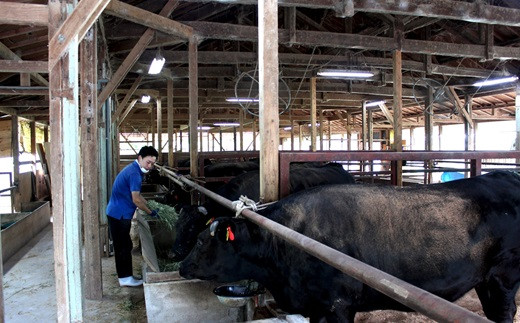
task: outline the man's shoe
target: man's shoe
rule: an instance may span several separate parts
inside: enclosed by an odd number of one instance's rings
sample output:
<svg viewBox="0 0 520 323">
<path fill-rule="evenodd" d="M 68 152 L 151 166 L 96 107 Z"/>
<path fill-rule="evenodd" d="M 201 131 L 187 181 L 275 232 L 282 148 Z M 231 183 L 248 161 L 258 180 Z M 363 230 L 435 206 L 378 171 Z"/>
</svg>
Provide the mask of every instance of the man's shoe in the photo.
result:
<svg viewBox="0 0 520 323">
<path fill-rule="evenodd" d="M 121 287 L 126 286 L 131 287 L 135 287 L 140 286 L 144 283 L 142 282 L 144 281 L 136 279 L 132 276 L 128 276 L 130 277 L 119 278 L 119 283 Z"/>
</svg>

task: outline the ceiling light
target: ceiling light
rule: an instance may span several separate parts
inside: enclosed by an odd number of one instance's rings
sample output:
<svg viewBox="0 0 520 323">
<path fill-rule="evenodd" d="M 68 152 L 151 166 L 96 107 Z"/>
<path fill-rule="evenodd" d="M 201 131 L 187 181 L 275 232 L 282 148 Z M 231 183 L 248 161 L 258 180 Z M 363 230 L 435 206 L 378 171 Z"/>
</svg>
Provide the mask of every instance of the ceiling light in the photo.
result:
<svg viewBox="0 0 520 323">
<path fill-rule="evenodd" d="M 238 123 L 215 123 L 212 125 L 222 127 L 237 127 L 241 125 Z"/>
<path fill-rule="evenodd" d="M 378 106 L 385 103 L 384 99 L 379 101 L 374 101 L 365 103 L 365 107 L 371 107 Z"/>
<path fill-rule="evenodd" d="M 283 130 L 288 131 L 292 130 L 292 127 L 288 126 L 290 127 L 284 127 Z"/>
<path fill-rule="evenodd" d="M 353 70 L 322 70 L 317 73 L 318 76 L 329 77 L 334 77 L 355 78 L 370 78 L 374 76 L 374 73 L 370 72 L 371 71 Z"/>
<path fill-rule="evenodd" d="M 518 80 L 518 77 L 516 76 L 512 76 L 510 77 L 505 78 L 490 80 L 480 81 L 473 84 L 473 86 L 484 86 L 495 85 L 505 83 L 509 83 Z"/>
<path fill-rule="evenodd" d="M 153 60 L 149 68 L 148 74 L 159 74 L 161 71 L 165 62 L 165 58 L 161 56 L 160 52 L 158 51 L 156 56 Z"/>
<path fill-rule="evenodd" d="M 199 130 L 209 130 L 212 128 L 208 126 L 200 126 L 196 128 Z"/>
<path fill-rule="evenodd" d="M 229 102 L 237 102 L 244 103 L 259 102 L 259 99 L 255 98 L 240 98 L 235 97 L 231 98 L 227 98 L 226 101 Z"/>
<path fill-rule="evenodd" d="M 316 123 L 316 126 L 320 126 L 320 123 Z M 311 124 L 310 123 L 306 126 L 311 127 Z"/>
<path fill-rule="evenodd" d="M 151 98 L 149 95 L 143 95 L 141 99 L 141 102 L 144 103 L 149 103 Z"/>
</svg>

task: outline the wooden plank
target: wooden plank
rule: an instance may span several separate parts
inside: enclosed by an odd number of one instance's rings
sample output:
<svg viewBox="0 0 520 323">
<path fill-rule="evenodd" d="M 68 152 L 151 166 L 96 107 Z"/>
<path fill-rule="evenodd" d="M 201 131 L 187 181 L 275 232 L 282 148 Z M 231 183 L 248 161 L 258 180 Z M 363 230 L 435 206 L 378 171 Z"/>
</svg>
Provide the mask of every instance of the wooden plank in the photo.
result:
<svg viewBox="0 0 520 323">
<path fill-rule="evenodd" d="M 44 26 L 48 26 L 48 6 L 43 4 L 21 3 L 1 1 L 0 6 L 0 24 L 19 25 Z"/>
<path fill-rule="evenodd" d="M 311 103 L 310 101 L 311 109 L 310 113 L 311 117 L 310 127 L 311 133 L 311 151 L 314 152 L 316 151 L 316 134 L 317 136 L 316 127 L 316 77 L 311 77 L 310 82 L 310 97 Z"/>
<path fill-rule="evenodd" d="M 190 175 L 195 178 L 198 177 L 198 142 L 197 137 L 198 115 L 198 61 L 197 56 L 198 52 L 197 48 L 198 44 L 196 38 L 191 38 L 189 44 L 189 70 L 190 74 L 189 79 L 189 130 L 190 150 L 189 148 L 190 156 Z"/>
<path fill-rule="evenodd" d="M 8 60 L 0 60 L 0 73 L 9 73 L 13 72 L 18 73 L 18 72 L 31 73 L 48 73 L 48 61 L 30 61 Z"/>
<path fill-rule="evenodd" d="M 51 151 L 50 152 L 52 184 L 54 259 L 56 289 L 57 321 L 63 322 L 68 321 L 73 322 L 82 320 L 83 309 L 81 263 L 80 247 L 81 225 L 79 167 L 78 131 L 79 127 L 78 84 L 78 41 L 72 41 L 68 48 L 68 54 L 61 59 L 50 72 L 50 94 L 53 99 L 50 102 Z M 49 37 L 50 40 L 73 7 L 65 1 L 51 0 L 49 4 Z M 56 51 L 51 45 L 49 52 Z"/>
<path fill-rule="evenodd" d="M 1 42 L 0 43 L 0 57 L 9 60 L 22 61 L 22 59 Z M 49 82 L 39 74 L 37 73 L 31 73 L 31 76 L 36 82 L 45 86 L 48 86 Z"/>
<path fill-rule="evenodd" d="M 122 126 L 121 125 L 125 119 L 125 118 L 129 116 L 131 112 L 136 111 L 133 109 L 136 104 L 138 100 L 139 99 L 134 99 L 129 105 L 127 109 L 124 112 L 119 121 L 119 122 L 118 126 Z M 99 104 L 99 99 L 98 102 Z"/>
<path fill-rule="evenodd" d="M 151 12 L 128 4 L 121 1 L 112 0 L 105 10 L 105 13 L 143 25 L 173 36 L 178 36 L 187 39 L 191 38 L 193 35 L 193 28 L 160 15 L 155 14 Z"/>
<path fill-rule="evenodd" d="M 98 126 L 97 91 L 97 30 L 95 24 L 87 33 L 80 45 L 81 83 L 81 139 L 80 144 L 81 150 L 83 185 L 83 206 L 82 210 L 84 233 L 85 263 L 85 298 L 95 300 L 102 300 L 102 275 L 100 239 L 99 188 L 100 184 L 98 175 L 99 167 Z"/>
<path fill-rule="evenodd" d="M 382 103 L 384 104 L 380 104 L 379 106 L 384 115 L 389 122 L 392 127 L 393 127 L 394 123 L 393 117 L 388 108 L 386 105 L 387 104 Z"/>
<path fill-rule="evenodd" d="M 473 122 L 473 121 L 470 114 L 465 110 L 463 102 L 460 99 L 455 91 L 454 87 L 450 86 L 448 87 L 449 91 L 450 92 L 448 92 L 455 101 L 455 106 L 459 114 L 460 119 L 464 122 L 468 122 L 468 123 L 472 129 L 474 127 Z"/>
<path fill-rule="evenodd" d="M 123 111 L 127 106 L 128 102 L 130 102 L 131 97 L 132 97 L 140 84 L 143 78 L 143 76 L 141 73 L 136 79 L 129 90 L 127 91 L 125 96 L 123 100 L 119 105 L 112 117 L 112 121 L 113 120 L 117 121 Z"/>
<path fill-rule="evenodd" d="M 65 53 L 70 44 L 75 43 L 79 43 L 103 11 L 110 1 L 111 0 L 81 0 L 73 11 L 59 27 L 58 29 L 49 40 L 49 71 L 55 66 L 57 62 Z"/>
<path fill-rule="evenodd" d="M 278 147 L 279 143 L 279 97 L 278 93 L 279 82 L 278 77 L 279 73 L 278 50 L 278 5 L 276 0 L 258 1 L 258 26 L 259 80 L 259 93 L 260 103 L 259 107 L 260 137 L 260 200 L 264 202 L 276 201 L 279 197 Z"/>
<path fill-rule="evenodd" d="M 153 39 L 154 33 L 153 29 L 148 28 L 128 55 L 124 60 L 117 70 L 112 76 L 110 80 L 98 96 L 98 106 L 102 105 L 120 84 L 130 70 Z M 173 11 L 178 4 L 178 0 L 169 0 L 158 15 L 168 17 Z"/>
<path fill-rule="evenodd" d="M 158 144 L 157 149 L 159 153 L 158 160 L 158 161 L 162 163 L 162 106 L 161 99 L 160 97 L 156 100 L 157 128 L 157 135 L 158 141 L 157 139 Z"/>
<path fill-rule="evenodd" d="M 17 116 L 11 116 L 11 148 L 13 160 L 13 184 L 18 186 L 20 181 L 20 174 L 19 169 L 20 165 L 19 160 L 20 155 L 19 148 L 19 121 Z M 21 194 L 20 187 L 15 188 L 17 189 L 12 190 L 11 200 L 15 210 L 20 212 L 21 206 Z"/>
<path fill-rule="evenodd" d="M 168 134 L 168 166 L 173 167 L 174 165 L 174 139 L 173 132 L 174 120 L 173 97 L 173 80 L 169 79 L 167 82 L 167 118 L 168 130 L 167 128 Z"/>
<path fill-rule="evenodd" d="M 242 109 L 240 109 L 239 114 L 239 124 L 240 124 L 239 128 L 240 138 L 240 146 L 239 144 L 240 151 L 243 151 L 244 149 L 244 110 Z"/>
</svg>

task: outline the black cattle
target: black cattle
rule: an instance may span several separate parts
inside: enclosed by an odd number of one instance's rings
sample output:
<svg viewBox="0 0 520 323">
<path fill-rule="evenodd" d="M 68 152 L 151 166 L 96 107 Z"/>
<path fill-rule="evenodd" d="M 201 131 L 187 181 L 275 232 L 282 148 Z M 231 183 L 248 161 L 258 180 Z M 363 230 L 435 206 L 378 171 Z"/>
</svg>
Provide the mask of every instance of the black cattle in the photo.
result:
<svg viewBox="0 0 520 323">
<path fill-rule="evenodd" d="M 197 235 L 205 229 L 211 219 L 217 216 L 235 216 L 234 212 L 211 200 L 202 207 L 196 206 L 188 206 L 183 208 L 180 213 L 178 221 L 176 225 L 176 239 L 172 248 L 169 254 L 170 258 L 176 261 L 183 260 L 196 243 Z M 294 193 L 300 191 L 316 186 L 330 184 L 345 184 L 354 183 L 354 179 L 348 172 L 343 169 L 342 165 L 335 163 L 330 163 L 316 167 L 305 167 L 305 165 L 299 165 L 290 169 L 290 192 Z M 260 196 L 259 171 L 253 171 L 238 176 L 216 191 L 216 193 L 230 200 L 238 200 L 242 194 L 253 200 L 258 201 Z"/>
<path fill-rule="evenodd" d="M 385 186 L 341 185 L 319 187 L 293 195 L 258 213 L 342 252 L 450 301 L 456 300 L 471 289 L 475 288 L 486 316 L 496 322 L 512 322 L 516 311 L 514 298 L 520 283 L 520 177 L 516 173 L 500 171 L 473 178 L 439 184 L 401 188 Z M 199 235 L 197 245 L 180 265 L 180 274 L 185 277 L 230 282 L 245 279 L 254 279 L 269 289 L 280 307 L 286 311 L 310 316 L 313 321 L 324 319 L 333 322 L 352 322 L 356 312 L 380 309 L 396 309 L 407 310 L 404 306 L 300 250 L 248 221 L 235 218 L 218 218 L 211 227 Z"/>
<path fill-rule="evenodd" d="M 224 162 L 212 164 L 204 167 L 204 177 L 217 177 L 236 176 L 250 171 L 259 169 L 259 163 L 251 161 L 247 161 L 245 162 Z"/>
</svg>

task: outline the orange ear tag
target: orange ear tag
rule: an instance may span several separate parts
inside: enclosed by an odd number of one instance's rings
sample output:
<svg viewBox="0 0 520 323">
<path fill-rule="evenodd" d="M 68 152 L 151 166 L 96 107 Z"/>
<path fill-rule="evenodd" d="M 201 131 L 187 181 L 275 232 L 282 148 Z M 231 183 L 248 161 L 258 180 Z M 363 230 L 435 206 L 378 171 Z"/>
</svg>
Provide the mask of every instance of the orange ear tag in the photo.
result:
<svg viewBox="0 0 520 323">
<path fill-rule="evenodd" d="M 234 239 L 234 235 L 231 229 L 232 228 L 228 226 L 226 232 L 226 241 L 230 240 L 233 241 Z"/>
<path fill-rule="evenodd" d="M 210 224 L 214 221 L 215 218 L 214 217 L 210 218 L 206 223 L 206 226 Z"/>
</svg>

